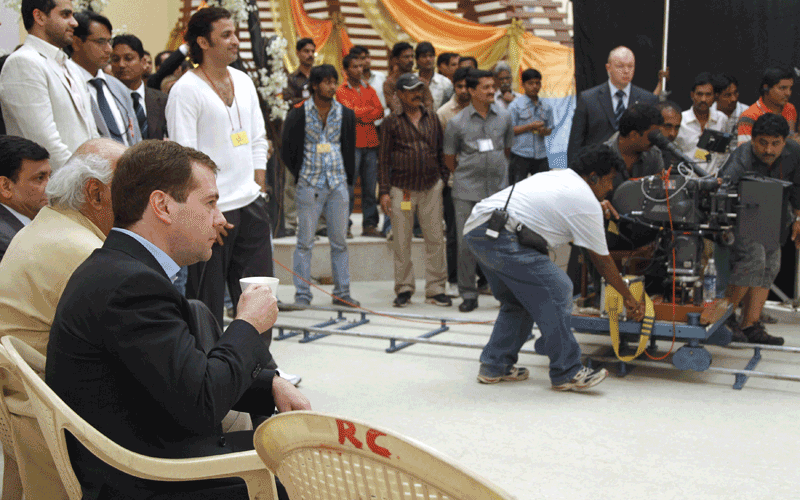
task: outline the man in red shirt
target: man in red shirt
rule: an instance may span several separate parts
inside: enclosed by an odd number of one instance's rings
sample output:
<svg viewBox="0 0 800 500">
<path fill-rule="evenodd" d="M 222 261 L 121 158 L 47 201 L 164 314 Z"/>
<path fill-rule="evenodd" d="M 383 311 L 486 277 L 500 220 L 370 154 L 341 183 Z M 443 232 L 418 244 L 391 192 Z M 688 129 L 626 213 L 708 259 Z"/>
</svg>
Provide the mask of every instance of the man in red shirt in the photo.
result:
<svg viewBox="0 0 800 500">
<path fill-rule="evenodd" d="M 362 231 L 363 236 L 383 237 L 377 226 L 379 221 L 376 196 L 378 147 L 379 143 L 375 121 L 384 117 L 384 109 L 375 90 L 362 80 L 364 62 L 356 55 L 351 54 L 343 58 L 343 65 L 346 75 L 346 79 L 336 92 L 336 99 L 343 105 L 353 110 L 356 116 L 355 173 L 353 178 L 360 176 L 361 180 L 362 214 L 363 214 Z M 352 215 L 354 204 L 353 190 L 354 183 L 350 188 L 350 212 Z"/>
<path fill-rule="evenodd" d="M 750 140 L 753 125 L 758 118 L 768 113 L 780 114 L 786 119 L 790 127 L 790 138 L 797 140 L 796 133 L 797 112 L 793 104 L 788 102 L 791 96 L 794 77 L 792 71 L 782 68 L 768 68 L 764 73 L 759 90 L 762 97 L 754 104 L 742 113 L 738 126 L 738 146 Z"/>
</svg>

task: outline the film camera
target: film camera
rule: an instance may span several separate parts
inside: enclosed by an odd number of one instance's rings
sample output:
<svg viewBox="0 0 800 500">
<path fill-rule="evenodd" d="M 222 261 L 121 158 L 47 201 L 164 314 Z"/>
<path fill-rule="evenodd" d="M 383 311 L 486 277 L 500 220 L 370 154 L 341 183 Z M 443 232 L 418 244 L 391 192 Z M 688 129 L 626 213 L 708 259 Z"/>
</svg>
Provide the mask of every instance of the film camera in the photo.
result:
<svg viewBox="0 0 800 500">
<path fill-rule="evenodd" d="M 618 187 L 611 200 L 621 217 L 619 224 L 620 239 L 631 249 L 655 243 L 653 256 L 644 273 L 646 287 L 650 293 L 663 293 L 671 289 L 675 279 L 676 303 L 698 305 L 702 299 L 702 261 L 705 238 L 723 246 L 731 246 L 738 235 L 743 234 L 769 248 L 778 248 L 788 235 L 791 219 L 788 196 L 790 183 L 776 179 L 753 176 L 744 177 L 737 185 L 731 185 L 720 179 L 708 175 L 685 158 L 685 166 L 667 176 L 655 175 L 625 182 Z"/>
</svg>

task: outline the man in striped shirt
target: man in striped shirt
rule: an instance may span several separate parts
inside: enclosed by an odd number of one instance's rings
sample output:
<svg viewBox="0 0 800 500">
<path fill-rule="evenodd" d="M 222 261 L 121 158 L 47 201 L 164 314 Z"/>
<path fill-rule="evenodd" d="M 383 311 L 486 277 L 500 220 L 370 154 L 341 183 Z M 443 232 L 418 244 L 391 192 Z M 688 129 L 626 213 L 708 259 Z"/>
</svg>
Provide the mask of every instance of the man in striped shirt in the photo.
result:
<svg viewBox="0 0 800 500">
<path fill-rule="evenodd" d="M 414 214 L 417 213 L 425 244 L 426 303 L 442 306 L 451 306 L 453 301 L 444 293 L 447 276 L 445 258 L 442 191 L 449 175 L 443 156 L 443 132 L 438 119 L 423 103 L 423 96 L 426 86 L 415 73 L 405 73 L 397 79 L 396 94 L 402 106 L 400 112 L 394 112 L 382 123 L 379 163 L 380 202 L 384 213 L 389 214 L 394 232 L 392 247 L 394 253 L 395 289 L 397 296 L 394 302 L 394 307 L 406 307 L 415 289 L 415 284 L 411 254 L 411 243 Z"/>
</svg>

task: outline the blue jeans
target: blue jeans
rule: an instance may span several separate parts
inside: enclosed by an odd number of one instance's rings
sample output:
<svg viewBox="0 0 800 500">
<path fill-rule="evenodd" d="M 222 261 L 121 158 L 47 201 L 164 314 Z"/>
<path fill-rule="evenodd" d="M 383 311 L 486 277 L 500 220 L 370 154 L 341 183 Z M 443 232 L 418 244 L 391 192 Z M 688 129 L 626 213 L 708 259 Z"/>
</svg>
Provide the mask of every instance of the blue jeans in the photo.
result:
<svg viewBox="0 0 800 500">
<path fill-rule="evenodd" d="M 349 194 L 347 183 L 343 182 L 332 188 L 328 187 L 317 189 L 301 177 L 296 186 L 296 201 L 298 222 L 297 231 L 297 243 L 293 258 L 293 272 L 297 275 L 292 278 L 296 289 L 295 300 L 311 301 L 312 297 L 309 284 L 297 277 L 310 281 L 312 251 L 317 224 L 321 214 L 324 213 L 327 221 L 327 233 L 330 243 L 331 265 L 334 284 L 333 296 L 346 297 L 350 296 L 349 285 L 350 281 L 349 268 L 349 260 L 346 242 L 348 223 L 348 212 Z"/>
<path fill-rule="evenodd" d="M 480 359 L 483 368 L 493 375 L 504 375 L 517 361 L 519 352 L 532 330 L 534 321 L 539 327 L 543 337 L 536 342 L 536 351 L 550 358 L 550 381 L 555 385 L 570 381 L 582 367 L 580 359 L 581 350 L 571 330 L 570 321 L 572 309 L 572 284 L 566 273 L 553 263 L 548 256 L 519 244 L 516 234 L 503 229 L 497 241 L 485 237 L 486 223 L 465 235 L 464 240 L 476 257 L 488 280 L 495 298 L 501 302 L 500 312 L 496 321 L 489 341 L 483 350 Z"/>
<path fill-rule="evenodd" d="M 363 217 L 362 228 L 373 227 L 377 227 L 379 220 L 376 195 L 378 148 L 355 148 L 355 165 L 354 184 L 356 179 L 360 174 L 361 184 L 361 208 Z M 349 213 L 352 214 L 354 206 L 354 186 L 350 186 L 350 192 Z"/>
</svg>

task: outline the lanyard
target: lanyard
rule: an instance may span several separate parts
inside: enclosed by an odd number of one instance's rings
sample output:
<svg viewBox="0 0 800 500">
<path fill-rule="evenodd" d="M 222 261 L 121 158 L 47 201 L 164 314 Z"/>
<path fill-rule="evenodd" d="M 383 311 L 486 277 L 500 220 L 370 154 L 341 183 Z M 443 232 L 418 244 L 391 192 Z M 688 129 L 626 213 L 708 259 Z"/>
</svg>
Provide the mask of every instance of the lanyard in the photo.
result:
<svg viewBox="0 0 800 500">
<path fill-rule="evenodd" d="M 223 102 L 223 104 L 228 114 L 232 129 L 232 130 L 236 130 L 233 123 L 228 106 L 225 102 L 223 97 L 221 93 L 202 67 L 203 66 L 199 66 L 202 72 L 217 94 Z M 235 94 L 235 89 L 231 79 L 230 74 L 226 68 L 226 74 L 230 83 L 232 92 L 233 92 L 234 102 L 236 104 L 237 112 L 239 120 L 239 130 L 243 129 L 242 124 L 240 109 Z"/>
</svg>

